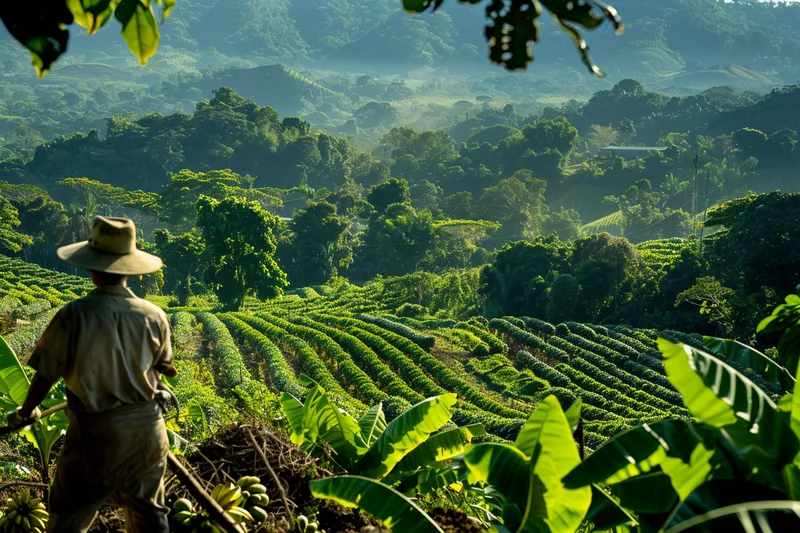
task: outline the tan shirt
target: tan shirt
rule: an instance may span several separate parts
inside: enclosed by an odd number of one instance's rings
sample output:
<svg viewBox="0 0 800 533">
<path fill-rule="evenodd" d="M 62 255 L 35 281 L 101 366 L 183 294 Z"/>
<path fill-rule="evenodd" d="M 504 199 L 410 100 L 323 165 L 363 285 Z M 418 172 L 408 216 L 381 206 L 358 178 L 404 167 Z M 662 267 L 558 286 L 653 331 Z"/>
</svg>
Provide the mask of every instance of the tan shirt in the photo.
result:
<svg viewBox="0 0 800 533">
<path fill-rule="evenodd" d="M 83 298 L 70 302 L 58 311 L 40 339 L 28 363 L 43 378 L 52 383 L 63 377 L 67 389 L 71 408 L 95 413 L 121 406 L 154 400 L 160 374 L 153 368 L 159 363 L 172 363 L 169 322 L 164 312 L 153 304 L 137 297 L 126 286 L 99 287 Z"/>
</svg>

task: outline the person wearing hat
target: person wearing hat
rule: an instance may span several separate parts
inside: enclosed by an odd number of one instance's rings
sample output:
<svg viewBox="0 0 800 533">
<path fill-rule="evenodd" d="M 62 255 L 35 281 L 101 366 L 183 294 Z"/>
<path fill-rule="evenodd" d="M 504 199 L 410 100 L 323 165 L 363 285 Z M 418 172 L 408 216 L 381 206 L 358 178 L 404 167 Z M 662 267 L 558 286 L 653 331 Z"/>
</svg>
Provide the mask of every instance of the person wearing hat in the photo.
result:
<svg viewBox="0 0 800 533">
<path fill-rule="evenodd" d="M 57 256 L 68 263 L 89 271 L 96 289 L 84 297 L 68 303 L 57 312 L 38 342 L 28 364 L 36 370 L 25 403 L 9 416 L 9 426 L 25 428 L 41 416 L 38 407 L 58 380 L 63 378 L 66 389 L 70 425 L 58 461 L 51 494 L 51 510 L 47 533 L 82 533 L 88 530 L 100 507 L 108 501 L 125 508 L 127 532 L 168 533 L 164 478 L 169 444 L 161 408 L 158 402 L 160 375 L 174 376 L 168 319 L 160 308 L 136 296 L 127 288 L 126 277 L 153 273 L 162 267 L 161 259 L 136 248 L 136 231 L 133 221 L 124 218 L 98 216 L 94 219 L 90 239 L 57 249 Z"/>
</svg>

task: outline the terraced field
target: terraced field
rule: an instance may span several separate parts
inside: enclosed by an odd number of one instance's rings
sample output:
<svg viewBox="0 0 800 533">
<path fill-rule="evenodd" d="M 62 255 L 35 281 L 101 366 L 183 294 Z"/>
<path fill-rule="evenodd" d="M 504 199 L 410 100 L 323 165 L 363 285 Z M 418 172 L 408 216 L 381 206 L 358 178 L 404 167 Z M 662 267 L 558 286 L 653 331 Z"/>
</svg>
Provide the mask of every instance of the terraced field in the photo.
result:
<svg viewBox="0 0 800 533">
<path fill-rule="evenodd" d="M 677 333 L 573 323 L 552 324 L 530 317 L 474 318 L 463 322 L 433 319 L 421 320 L 388 315 L 384 311 L 398 306 L 379 290 L 368 286 L 325 295 L 323 289 L 306 288 L 272 302 L 249 301 L 243 312 L 222 312 L 207 308 L 165 308 L 171 319 L 178 363 L 183 359 L 199 364 L 180 379 L 189 380 L 203 372 L 210 374 L 214 390 L 207 393 L 221 399 L 247 398 L 251 405 L 270 402 L 282 391 L 299 396 L 305 388 L 301 376 L 306 375 L 325 387 L 342 407 L 359 414 L 374 403 L 382 402 L 389 418 L 431 395 L 454 391 L 459 398 L 454 421 L 459 425 L 482 422 L 493 439 L 512 439 L 541 397 L 554 393 L 566 406 L 580 396 L 583 403 L 585 441 L 590 450 L 618 431 L 645 421 L 687 416 L 679 395 L 672 389 L 664 373 L 655 344 L 659 335 L 696 344 L 701 340 Z M 6 317 L 5 337 L 24 360 L 57 306 L 89 288 L 84 279 L 40 270 L 16 263 L 13 277 L 4 269 L 0 318 Z M 224 407 L 205 400 L 201 404 L 207 418 L 214 419 Z"/>
<path fill-rule="evenodd" d="M 640 253 L 642 260 L 647 264 L 656 267 L 669 264 L 675 261 L 679 256 L 682 249 L 690 244 L 688 239 L 677 237 L 647 241 L 637 244 L 636 248 Z"/>
</svg>

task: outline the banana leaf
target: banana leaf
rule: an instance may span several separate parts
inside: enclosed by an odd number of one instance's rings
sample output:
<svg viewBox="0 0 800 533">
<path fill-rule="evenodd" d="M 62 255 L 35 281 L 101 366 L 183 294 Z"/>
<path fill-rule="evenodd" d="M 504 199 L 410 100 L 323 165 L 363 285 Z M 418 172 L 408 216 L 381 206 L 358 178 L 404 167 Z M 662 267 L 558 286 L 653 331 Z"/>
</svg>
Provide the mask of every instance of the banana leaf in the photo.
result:
<svg viewBox="0 0 800 533">
<path fill-rule="evenodd" d="M 362 475 L 375 479 L 381 479 L 391 472 L 398 463 L 409 453 L 428 439 L 431 434 L 437 431 L 452 418 L 452 408 L 456 401 L 456 396 L 452 394 L 445 394 L 424 400 L 413 406 L 395 418 L 359 461 L 359 470 Z"/>
<path fill-rule="evenodd" d="M 610 530 L 619 526 L 630 524 L 634 525 L 637 523 L 635 518 L 610 495 L 597 485 L 592 485 L 592 502 L 586 517 L 586 521 L 591 523 L 596 531 L 603 531 Z"/>
<path fill-rule="evenodd" d="M 527 516 L 535 516 L 543 519 L 552 533 L 573 533 L 583 521 L 591 503 L 591 487 L 568 489 L 563 486 L 562 478 L 581 462 L 573 437 L 572 428 L 556 396 L 550 395 L 538 403 L 537 407 L 521 430 L 517 440 L 517 448 L 530 457 L 533 467 L 534 489 L 539 482 L 543 491 L 543 501 L 529 494 L 529 506 L 523 519 L 523 525 L 527 528 Z M 544 506 L 540 507 L 533 504 L 543 502 Z"/>
<path fill-rule="evenodd" d="M 334 453 L 333 459 L 344 471 L 350 471 L 367 449 L 361 437 L 361 432 L 357 422 L 347 413 L 331 403 L 324 389 L 317 384 L 313 384 L 307 392 L 301 412 L 298 407 L 299 402 L 285 392 L 281 398 L 281 404 L 289 420 L 292 431 L 292 441 L 305 449 L 321 440 L 329 444 Z M 299 420 L 302 413 L 302 421 Z"/>
<path fill-rule="evenodd" d="M 21 364 L 11 348 L 0 335 L 0 393 L 5 394 L 19 407 L 23 404 L 27 394 L 30 383 Z"/>
<path fill-rule="evenodd" d="M 748 471 L 747 459 L 725 432 L 711 426 L 683 420 L 665 420 L 654 424 L 645 424 L 622 433 L 606 442 L 567 475 L 563 480 L 566 488 L 576 488 L 598 483 L 602 485 L 613 485 L 662 468 L 668 476 L 676 494 L 688 495 L 710 477 L 732 477 L 735 471 Z M 713 454 L 708 454 L 708 450 L 713 450 Z"/>
<path fill-rule="evenodd" d="M 747 446 L 753 445 L 752 435 L 757 435 L 757 450 L 753 450 L 749 457 L 764 455 L 780 463 L 796 454 L 800 445 L 788 422 L 778 413 L 776 405 L 767 394 L 748 379 L 724 362 L 710 354 L 686 345 L 673 343 L 659 338 L 658 345 L 663 357 L 666 374 L 677 391 L 683 396 L 686 407 L 699 421 L 717 427 L 728 427 L 728 432 L 732 439 L 748 441 Z M 739 447 L 745 449 L 745 442 L 741 442 Z M 741 431 L 743 425 L 747 431 Z"/>
<path fill-rule="evenodd" d="M 371 446 L 385 430 L 387 426 L 386 418 L 382 409 L 382 403 L 378 403 L 370 408 L 358 421 L 361 436 L 364 442 L 367 447 Z"/>
<path fill-rule="evenodd" d="M 469 472 L 467 479 L 471 484 L 482 483 L 488 484 L 505 497 L 505 503 L 503 507 L 504 521 L 514 532 L 521 522 L 525 510 L 533 503 L 529 501 L 529 492 L 531 492 L 532 471 L 529 458 L 514 446 L 501 443 L 481 443 L 471 446 L 464 454 L 463 463 Z M 539 498 L 536 504 L 540 508 L 545 506 L 544 499 L 540 490 L 535 496 Z"/>
<path fill-rule="evenodd" d="M 750 368 L 761 375 L 769 382 L 783 387 L 788 390 L 794 385 L 795 379 L 787 369 L 757 350 L 735 340 L 703 336 L 703 346 L 711 352 L 720 355 L 724 360 L 738 363 L 745 367 Z"/>
<path fill-rule="evenodd" d="M 766 486 L 745 481 L 735 480 L 713 480 L 698 488 L 684 501 L 674 509 L 666 523 L 665 528 L 675 527 L 698 516 L 720 508 L 756 501 L 771 500 L 781 500 L 786 496 L 781 492 Z"/>
<path fill-rule="evenodd" d="M 487 434 L 482 424 L 473 424 L 442 432 L 433 435 L 403 458 L 396 467 L 398 471 L 411 471 L 420 468 L 435 466 L 439 463 L 464 453 L 467 445 L 471 443 L 473 437 Z"/>
<path fill-rule="evenodd" d="M 364 477 L 347 475 L 314 480 L 310 482 L 311 493 L 315 498 L 330 499 L 346 507 L 358 508 L 381 520 L 386 527 L 397 533 L 443 533 L 440 527 L 423 511 L 413 502 L 392 488 L 377 481 Z"/>
<path fill-rule="evenodd" d="M 720 532 L 731 533 L 768 533 L 796 531 L 800 530 L 800 501 L 774 500 L 772 501 L 760 501 L 737 504 L 715 509 L 674 526 L 664 530 L 664 533 L 716 533 Z"/>
<path fill-rule="evenodd" d="M 571 428 L 573 434 L 576 430 L 580 421 L 581 410 L 582 406 L 582 400 L 579 396 L 576 401 L 572 403 L 565 413 L 566 416 Z"/>
</svg>

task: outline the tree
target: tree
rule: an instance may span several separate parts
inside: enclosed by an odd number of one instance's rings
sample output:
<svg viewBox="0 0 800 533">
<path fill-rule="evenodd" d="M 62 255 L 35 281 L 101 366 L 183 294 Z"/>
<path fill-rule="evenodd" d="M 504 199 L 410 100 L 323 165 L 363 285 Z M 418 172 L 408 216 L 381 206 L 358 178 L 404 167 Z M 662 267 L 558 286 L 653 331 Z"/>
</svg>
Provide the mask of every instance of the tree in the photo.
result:
<svg viewBox="0 0 800 533">
<path fill-rule="evenodd" d="M 624 118 L 620 123 L 618 130 L 623 139 L 623 145 L 627 146 L 631 138 L 635 136 L 637 132 L 635 126 L 634 122 L 629 118 Z"/>
<path fill-rule="evenodd" d="M 24 246 L 32 243 L 32 239 L 27 235 L 20 233 L 17 229 L 20 225 L 19 215 L 17 209 L 4 197 L 0 195 L 0 249 L 13 253 L 20 252 Z"/>
<path fill-rule="evenodd" d="M 288 284 L 286 275 L 277 264 L 275 257 L 280 219 L 262 209 L 258 202 L 239 197 L 228 197 L 220 201 L 202 195 L 197 202 L 197 225 L 201 230 L 209 255 L 208 281 L 224 306 L 229 309 L 240 309 L 248 292 L 252 291 L 259 299 L 279 298 Z"/>
<path fill-rule="evenodd" d="M 709 321 L 717 326 L 719 335 L 728 336 L 733 330 L 733 309 L 729 300 L 734 296 L 735 291 L 724 286 L 712 276 L 697 277 L 696 284 L 682 292 L 676 298 L 675 304 L 676 308 L 685 302 L 698 307 L 700 314 L 708 317 Z"/>
<path fill-rule="evenodd" d="M 198 228 L 193 229 L 179 236 L 173 235 L 166 229 L 157 229 L 153 231 L 153 240 L 158 254 L 163 260 L 166 267 L 166 278 L 165 282 L 166 290 L 175 290 L 181 306 L 187 305 L 188 298 L 192 293 L 192 284 L 195 279 L 201 278 L 206 266 L 203 262 L 203 258 L 205 250 L 205 244 Z"/>
<path fill-rule="evenodd" d="M 580 287 L 575 277 L 570 274 L 562 274 L 555 278 L 547 291 L 547 303 L 546 312 L 547 320 L 554 324 L 572 320 L 577 320 L 579 318 L 579 301 Z"/>
<path fill-rule="evenodd" d="M 348 246 L 346 235 L 352 223 L 345 217 L 337 215 L 337 206 L 326 201 L 317 201 L 300 210 L 295 211 L 290 227 L 294 234 L 291 238 L 288 254 L 281 254 L 282 263 L 288 274 L 292 286 L 300 287 L 323 284 L 336 274 L 338 268 L 347 268 L 352 262 L 352 248 Z"/>
<path fill-rule="evenodd" d="M 201 195 L 220 200 L 232 195 L 258 201 L 262 208 L 271 205 L 281 205 L 281 200 L 258 189 L 243 187 L 243 177 L 229 170 L 218 170 L 206 172 L 194 172 L 187 170 L 182 170 L 171 176 L 170 182 L 164 186 L 158 200 L 156 207 L 159 218 L 163 221 L 182 231 L 188 231 L 193 227 L 197 212 L 194 206 Z"/>
<path fill-rule="evenodd" d="M 495 316 L 509 315 L 516 316 L 545 316 L 545 303 L 542 296 L 548 285 L 546 279 L 551 271 L 562 272 L 567 268 L 571 249 L 569 245 L 552 236 L 536 238 L 533 242 L 523 241 L 508 243 L 501 248 L 492 264 L 483 268 L 481 272 L 481 294 L 486 298 L 487 314 Z"/>
<path fill-rule="evenodd" d="M 406 180 L 402 180 L 395 178 L 391 178 L 385 182 L 374 186 L 370 190 L 366 199 L 373 207 L 378 214 L 384 214 L 389 205 L 396 204 L 409 203 L 411 198 L 410 189 Z"/>
<path fill-rule="evenodd" d="M 431 213 L 426 210 L 417 211 L 407 202 L 390 204 L 382 213 L 373 214 L 363 240 L 364 246 L 360 249 L 359 257 L 353 265 L 360 279 L 367 279 L 377 274 L 389 276 L 403 275 L 414 271 L 420 262 L 436 245 L 436 234 Z"/>
</svg>

